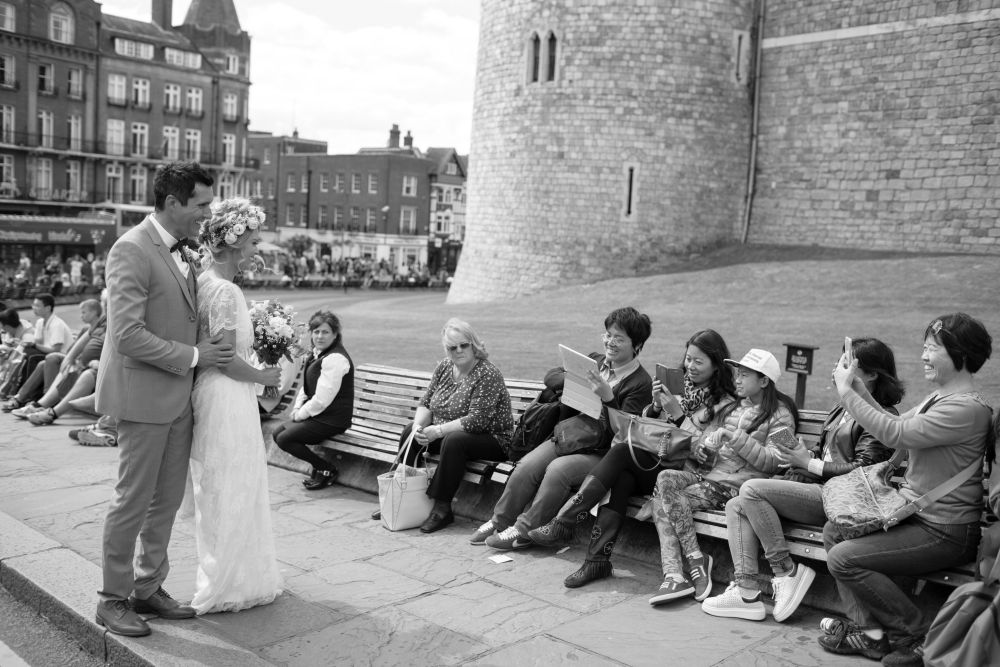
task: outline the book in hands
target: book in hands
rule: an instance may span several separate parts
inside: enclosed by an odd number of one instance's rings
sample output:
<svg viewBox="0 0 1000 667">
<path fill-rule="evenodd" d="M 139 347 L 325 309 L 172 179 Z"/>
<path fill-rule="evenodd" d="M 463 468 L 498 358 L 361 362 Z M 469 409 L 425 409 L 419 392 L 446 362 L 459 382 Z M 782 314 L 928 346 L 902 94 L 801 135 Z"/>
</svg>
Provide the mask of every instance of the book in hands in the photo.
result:
<svg viewBox="0 0 1000 667">
<path fill-rule="evenodd" d="M 560 344 L 559 349 L 561 364 L 565 372 L 563 391 L 560 399 L 562 404 L 575 409 L 595 419 L 600 419 L 602 406 L 601 400 L 594 392 L 587 374 L 592 371 L 598 373 L 598 364 L 596 360 Z"/>
<path fill-rule="evenodd" d="M 799 449 L 801 445 L 793 432 L 787 427 L 781 427 L 772 432 L 769 436 L 768 441 L 769 443 L 782 449 Z"/>
</svg>

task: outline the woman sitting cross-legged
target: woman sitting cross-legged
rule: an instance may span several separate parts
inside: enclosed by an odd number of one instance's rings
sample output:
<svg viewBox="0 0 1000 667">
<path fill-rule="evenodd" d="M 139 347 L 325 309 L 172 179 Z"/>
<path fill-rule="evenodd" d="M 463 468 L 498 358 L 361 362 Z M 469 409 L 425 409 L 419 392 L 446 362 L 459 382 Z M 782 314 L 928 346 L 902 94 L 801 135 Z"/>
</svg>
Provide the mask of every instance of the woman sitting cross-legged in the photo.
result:
<svg viewBox="0 0 1000 667">
<path fill-rule="evenodd" d="M 338 471 L 332 464 L 308 448 L 344 431 L 352 426 L 354 395 L 354 365 L 343 345 L 340 319 L 331 311 L 321 310 L 313 314 L 308 323 L 313 350 L 303 368 L 302 384 L 294 402 L 290 420 L 275 429 L 272 435 L 277 446 L 282 450 L 313 465 L 311 476 L 302 482 L 307 490 L 320 490 L 333 483 Z"/>
<path fill-rule="evenodd" d="M 984 455 L 991 461 L 995 459 L 995 443 L 991 426 L 991 409 L 976 389 L 973 378 L 992 353 L 992 339 L 981 322 L 962 312 L 936 318 L 924 331 L 922 359 L 924 375 L 936 388 L 921 404 L 898 416 L 879 407 L 871 400 L 858 372 L 859 360 L 849 363 L 845 355 L 833 373 L 842 404 L 854 420 L 888 447 L 906 449 L 909 459 L 899 493 L 911 501 L 967 471 L 972 473 L 955 489 L 893 527 L 850 539 L 836 524 L 828 521 L 823 529 L 828 568 L 836 583 L 850 623 L 830 625 L 832 632 L 818 638 L 822 648 L 833 653 L 862 655 L 889 665 L 922 665 L 922 644 L 929 624 L 909 595 L 891 577 L 917 575 L 966 563 L 975 558 L 980 539 L 984 496 L 982 478 Z"/>
<path fill-rule="evenodd" d="M 611 500 L 598 511 L 596 528 L 592 533 L 587 556 L 581 567 L 563 582 L 568 587 L 578 587 L 612 574 L 610 556 L 623 522 L 630 496 L 651 493 L 661 468 L 657 455 L 638 449 L 632 450 L 628 443 L 616 443 L 590 472 L 577 493 L 562 508 L 557 516 L 548 524 L 529 533 L 529 537 L 541 544 L 555 546 L 566 542 L 572 537 L 574 525 L 586 518 L 589 509 L 597 505 L 609 490 Z M 695 437 L 733 402 L 735 393 L 731 370 L 723 363 L 729 352 L 724 340 L 716 331 L 710 329 L 698 332 L 686 342 L 683 366 L 685 370 L 684 394 L 678 402 L 658 380 L 652 384 L 653 402 L 644 411 L 647 415 L 661 417 L 680 426 Z"/>
<path fill-rule="evenodd" d="M 684 470 L 664 470 L 659 475 L 653 500 L 653 517 L 660 541 L 663 582 L 649 602 L 654 605 L 693 595 L 696 600 L 704 600 L 711 592 L 712 558 L 701 551 L 693 523 L 693 511 L 719 509 L 739 492 L 741 485 L 749 479 L 766 477 L 777 472 L 780 463 L 779 452 L 769 441 L 774 432 L 783 427 L 794 433 L 799 415 L 792 400 L 777 389 L 775 383 L 780 376 L 780 367 L 773 355 L 765 350 L 752 349 L 738 362 L 727 358 L 726 363 L 735 367 L 734 378 L 738 402 L 720 415 L 713 427 L 707 428 L 692 449 L 692 455 L 700 464 L 686 466 Z"/>
<path fill-rule="evenodd" d="M 404 429 L 399 442 L 402 447 L 414 431 L 414 442 L 421 447 L 411 447 L 405 463 L 414 466 L 423 448 L 433 453 L 440 451 L 438 466 L 426 494 L 435 500 L 430 516 L 419 529 L 426 533 L 437 531 L 454 521 L 451 503 L 465 472 L 466 462 L 471 459 L 502 461 L 506 459 L 514 425 L 509 394 L 500 370 L 487 360 L 488 354 L 485 345 L 467 322 L 453 318 L 447 321 L 442 331 L 442 344 L 448 356 L 436 366 L 427 390 L 421 399 L 413 422 Z M 376 511 L 371 518 L 380 519 L 381 513 Z"/>
<path fill-rule="evenodd" d="M 591 371 L 590 388 L 602 401 L 599 441 L 560 456 L 554 439 L 546 440 L 521 459 L 510 476 L 503 493 L 495 507 L 493 517 L 476 531 L 470 540 L 472 544 L 485 544 L 500 551 L 531 547 L 530 532 L 553 517 L 575 488 L 579 486 L 593 467 L 600 461 L 611 440 L 611 434 L 607 422 L 607 408 L 611 407 L 632 414 L 638 414 L 646 404 L 652 388 L 652 379 L 636 358 L 651 333 L 651 325 L 648 317 L 631 307 L 617 308 L 605 317 L 603 337 L 604 354 L 594 353 L 590 355 L 598 364 L 597 371 Z M 548 374 L 545 382 L 548 387 L 561 387 L 564 370 L 558 367 Z M 572 411 L 566 408 L 561 417 L 572 417 Z M 601 521 L 614 521 L 609 513 Z"/>
<path fill-rule="evenodd" d="M 758 553 L 761 546 L 774 574 L 772 581 L 775 601 L 773 612 L 775 621 L 783 622 L 795 611 L 815 577 L 815 572 L 807 566 L 793 561 L 782 529 L 781 519 L 812 525 L 821 525 L 826 522 L 821 493 L 823 482 L 861 466 L 874 464 L 888 459 L 892 452 L 860 425 L 839 403 L 827 415 L 819 441 L 819 458 L 813 458 L 805 447 L 788 448 L 778 442 L 773 443 L 779 451 L 779 457 L 790 467 L 782 477 L 769 479 L 751 479 L 744 483 L 737 496 L 726 503 L 726 519 L 729 545 L 735 569 L 735 581 L 723 594 L 704 600 L 702 610 L 714 616 L 761 620 L 767 615 L 761 598 L 758 571 Z M 893 413 L 904 394 L 901 382 L 897 379 L 894 355 L 888 346 L 875 338 L 855 338 L 852 344 L 853 355 L 858 361 L 858 376 L 880 406 Z"/>
</svg>

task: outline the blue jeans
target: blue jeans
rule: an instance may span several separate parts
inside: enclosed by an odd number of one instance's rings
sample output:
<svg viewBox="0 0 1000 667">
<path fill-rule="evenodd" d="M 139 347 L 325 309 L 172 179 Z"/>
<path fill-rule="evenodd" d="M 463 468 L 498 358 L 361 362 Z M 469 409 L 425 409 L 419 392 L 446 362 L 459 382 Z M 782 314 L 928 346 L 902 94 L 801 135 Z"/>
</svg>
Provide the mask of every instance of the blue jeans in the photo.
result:
<svg viewBox="0 0 1000 667">
<path fill-rule="evenodd" d="M 775 576 L 786 576 L 794 568 L 781 523 L 781 517 L 800 523 L 822 525 L 826 520 L 822 502 L 821 485 L 780 479 L 750 479 L 743 484 L 738 496 L 727 502 L 725 510 L 729 544 L 735 571 L 735 580 L 741 587 L 759 590 L 758 551 L 762 548 Z"/>
<path fill-rule="evenodd" d="M 501 530 L 514 525 L 522 536 L 526 536 L 528 531 L 545 524 L 555 516 L 575 488 L 579 486 L 590 471 L 600 460 L 600 456 L 592 454 L 574 454 L 557 457 L 553 440 L 547 440 L 523 457 L 517 464 L 509 479 L 501 497 L 495 507 L 492 519 L 496 527 Z"/>
<path fill-rule="evenodd" d="M 936 524 L 912 517 L 888 531 L 880 531 L 854 539 L 845 540 L 835 525 L 829 521 L 824 528 L 824 541 L 827 552 L 827 565 L 836 582 L 849 619 L 863 629 L 883 628 L 893 645 L 925 635 L 929 625 L 909 596 L 891 580 L 890 576 L 917 575 L 970 562 L 976 555 L 981 533 L 979 522 L 960 524 Z"/>
</svg>

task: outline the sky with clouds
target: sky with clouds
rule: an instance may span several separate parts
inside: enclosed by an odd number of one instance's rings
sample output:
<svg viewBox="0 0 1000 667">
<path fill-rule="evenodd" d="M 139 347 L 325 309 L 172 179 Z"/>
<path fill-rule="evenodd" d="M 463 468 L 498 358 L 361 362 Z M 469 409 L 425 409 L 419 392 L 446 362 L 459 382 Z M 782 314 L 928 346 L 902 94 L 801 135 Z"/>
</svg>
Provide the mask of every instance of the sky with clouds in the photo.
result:
<svg viewBox="0 0 1000 667">
<path fill-rule="evenodd" d="M 328 141 L 330 153 L 354 153 L 360 146 L 385 146 L 391 124 L 398 123 L 403 134 L 411 130 L 416 147 L 455 147 L 462 154 L 469 150 L 478 29 L 479 0 L 234 0 L 241 24 L 251 37 L 250 129 L 289 135 L 297 127 L 301 137 Z M 150 0 L 101 0 L 104 13 L 150 21 Z M 174 24 L 182 24 L 190 0 L 174 0 Z"/>
</svg>

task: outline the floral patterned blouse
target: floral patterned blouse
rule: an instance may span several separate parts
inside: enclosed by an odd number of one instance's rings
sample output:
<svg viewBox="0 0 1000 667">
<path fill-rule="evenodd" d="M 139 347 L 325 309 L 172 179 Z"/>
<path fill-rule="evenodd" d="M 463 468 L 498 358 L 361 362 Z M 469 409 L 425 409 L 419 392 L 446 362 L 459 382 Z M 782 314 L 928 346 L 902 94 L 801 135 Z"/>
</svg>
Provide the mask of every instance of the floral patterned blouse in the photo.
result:
<svg viewBox="0 0 1000 667">
<path fill-rule="evenodd" d="M 464 379 L 456 381 L 454 375 L 454 363 L 449 359 L 443 359 L 433 373 L 429 387 L 420 401 L 420 405 L 429 409 L 433 416 L 433 424 L 439 424 L 458 419 L 467 433 L 492 434 L 506 451 L 509 445 L 514 427 L 510 399 L 503 377 L 498 368 L 487 360 L 480 359 Z"/>
</svg>

